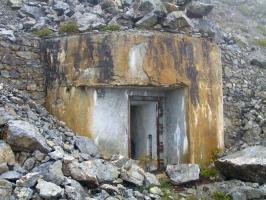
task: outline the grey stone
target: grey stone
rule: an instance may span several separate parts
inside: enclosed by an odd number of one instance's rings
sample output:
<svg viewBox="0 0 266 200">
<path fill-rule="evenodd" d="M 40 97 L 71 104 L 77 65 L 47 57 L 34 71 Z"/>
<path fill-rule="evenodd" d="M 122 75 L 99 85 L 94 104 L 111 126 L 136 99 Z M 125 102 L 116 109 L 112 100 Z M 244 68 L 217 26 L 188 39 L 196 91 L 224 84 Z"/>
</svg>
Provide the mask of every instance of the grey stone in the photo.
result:
<svg viewBox="0 0 266 200">
<path fill-rule="evenodd" d="M 121 179 L 128 182 L 132 183 L 138 186 L 142 186 L 144 183 L 144 174 L 145 174 L 144 170 L 135 164 L 130 160 L 122 167 L 121 172 Z"/>
<path fill-rule="evenodd" d="M 143 28 L 150 28 L 156 25 L 158 21 L 158 17 L 157 16 L 154 12 L 150 12 L 138 21 L 136 23 L 136 27 Z"/>
<path fill-rule="evenodd" d="M 159 186 L 160 184 L 160 183 L 155 175 L 151 173 L 147 172 L 145 172 L 144 176 L 145 174 L 145 179 L 144 181 L 146 186 L 154 185 Z"/>
<path fill-rule="evenodd" d="M 29 200 L 31 199 L 33 194 L 33 190 L 29 188 L 23 187 L 16 187 L 14 191 L 15 197 L 20 200 Z"/>
<path fill-rule="evenodd" d="M 29 158 L 24 162 L 23 167 L 28 171 L 29 171 L 34 168 L 35 162 L 36 162 L 35 158 L 31 157 Z"/>
<path fill-rule="evenodd" d="M 88 138 L 89 137 L 80 136 L 76 136 L 75 139 L 75 145 L 79 150 L 82 153 L 88 154 L 89 155 L 94 156 L 98 155 L 98 151 L 96 146 L 93 141 Z"/>
<path fill-rule="evenodd" d="M 166 172 L 166 173 L 172 182 L 176 184 L 180 184 L 192 181 L 198 180 L 200 171 L 199 166 L 196 164 L 178 164 L 174 165 L 167 165 Z"/>
<path fill-rule="evenodd" d="M 0 141 L 0 164 L 5 163 L 7 163 L 9 165 L 14 165 L 15 163 L 15 157 L 13 152 L 10 146 L 5 142 L 1 140 Z"/>
<path fill-rule="evenodd" d="M 103 184 L 99 187 L 105 190 L 106 191 L 111 195 L 119 194 L 120 192 L 118 188 L 112 185 L 108 184 Z"/>
<path fill-rule="evenodd" d="M 101 9 L 113 15 L 117 15 L 120 11 L 116 2 L 118 1 L 112 0 L 104 0 L 99 4 L 101 5 Z"/>
<path fill-rule="evenodd" d="M 97 14 L 89 13 L 84 13 L 76 12 L 72 17 L 74 18 L 79 26 L 79 30 L 82 31 L 89 30 L 87 29 L 94 28 L 101 25 L 105 25 L 105 23 L 104 19 L 99 17 Z"/>
<path fill-rule="evenodd" d="M 51 158 L 55 160 L 62 159 L 64 156 L 64 151 L 61 146 L 54 146 L 53 149 L 54 147 L 55 151 L 51 152 L 48 154 Z"/>
<path fill-rule="evenodd" d="M 212 10 L 214 6 L 210 4 L 208 4 L 202 3 L 198 1 L 193 1 L 186 7 L 187 11 L 187 16 L 191 18 L 202 18 L 204 16 L 208 15 Z"/>
<path fill-rule="evenodd" d="M 87 184 L 92 185 L 94 186 L 99 184 L 96 176 L 93 171 L 89 170 L 87 165 L 84 163 L 78 163 L 77 161 L 73 161 L 75 162 L 72 162 L 63 167 L 63 172 L 65 176 L 69 175 L 75 180 L 86 183 Z"/>
<path fill-rule="evenodd" d="M 245 181 L 255 182 L 262 183 L 266 183 L 266 147 L 260 146 L 252 146 L 254 147 L 249 147 L 245 149 L 231 154 L 226 156 L 219 159 L 214 163 L 217 168 L 222 174 L 223 175 L 228 178 L 234 178 Z"/>
<path fill-rule="evenodd" d="M 10 183 L 10 182 L 6 180 L 0 179 L 0 188 L 1 200 L 9 200 L 12 193 L 12 183 Z"/>
<path fill-rule="evenodd" d="M 160 188 L 156 187 L 150 187 L 149 190 L 150 193 L 157 195 L 162 196 L 163 194 Z"/>
<path fill-rule="evenodd" d="M 40 174 L 41 173 L 35 172 L 31 172 L 33 173 L 29 173 L 23 176 L 18 180 L 16 181 L 16 185 L 19 187 L 25 187 L 30 188 L 36 185 L 38 179 L 42 177 Z"/>
<path fill-rule="evenodd" d="M 9 40 L 14 42 L 15 40 L 16 42 L 16 36 L 15 38 L 14 31 L 13 30 L 9 30 L 2 28 L 0 28 L 0 35 L 7 37 Z"/>
<path fill-rule="evenodd" d="M 37 186 L 36 184 L 36 189 L 37 189 L 39 193 L 42 198 L 50 199 L 59 197 L 63 196 L 64 192 L 64 190 L 60 187 L 53 183 L 44 181 L 45 180 L 39 179 L 38 182 Z"/>
<path fill-rule="evenodd" d="M 6 162 L 2 162 L 1 164 L 0 162 L 0 174 L 1 174 L 8 171 L 9 169 Z"/>
<path fill-rule="evenodd" d="M 55 1 L 55 3 L 53 7 L 54 10 L 57 11 L 58 16 L 59 16 L 63 15 L 65 11 L 69 9 L 69 5 L 66 3 L 62 1 L 58 0 L 59 1 Z"/>
<path fill-rule="evenodd" d="M 49 166 L 48 175 L 50 181 L 58 185 L 60 185 L 64 182 L 65 178 L 63 173 L 62 170 L 62 161 L 59 161 L 59 160 L 53 163 L 53 164 Z"/>
<path fill-rule="evenodd" d="M 21 8 L 21 7 L 23 3 L 23 1 L 21 0 L 8 0 L 8 4 L 13 8 L 18 9 L 16 8 Z"/>
<path fill-rule="evenodd" d="M 179 29 L 177 30 L 190 27 L 193 27 L 193 25 L 189 18 L 188 19 L 184 13 L 185 12 L 179 11 L 175 11 L 170 13 L 164 18 L 163 22 L 163 26 L 170 29 L 174 30 Z"/>
<path fill-rule="evenodd" d="M 42 136 L 37 128 L 31 124 L 25 121 L 19 120 L 11 120 L 13 121 L 9 121 L 8 125 L 6 142 L 10 144 L 11 148 L 17 151 L 30 151 L 39 150 L 42 152 L 46 153 L 50 151 L 51 150 L 47 144 L 45 138 Z"/>
<path fill-rule="evenodd" d="M 257 59 L 252 59 L 250 62 L 250 64 L 256 66 L 266 69 L 266 61 L 261 61 Z"/>
<path fill-rule="evenodd" d="M 25 14 L 36 19 L 40 18 L 41 17 L 45 16 L 44 8 L 36 6 L 32 6 L 24 4 L 23 4 L 22 8 L 19 10 L 21 11 Z"/>
<path fill-rule="evenodd" d="M 148 14 L 148 13 L 153 12 L 158 16 L 156 17 L 163 17 L 167 13 L 166 9 L 163 4 L 160 0 L 137 0 L 133 2 L 129 11 L 130 12 L 126 13 L 135 19 L 139 19 L 143 17 Z"/>
<path fill-rule="evenodd" d="M 21 174 L 15 171 L 8 171 L 0 175 L 0 179 L 4 179 L 13 181 L 14 180 L 20 179 L 22 176 Z"/>
<path fill-rule="evenodd" d="M 88 198 L 88 191 L 86 191 L 80 183 L 74 180 L 70 180 L 70 184 L 65 186 L 65 193 L 68 198 L 68 199 L 73 200 L 84 200 L 84 199 Z"/>
</svg>

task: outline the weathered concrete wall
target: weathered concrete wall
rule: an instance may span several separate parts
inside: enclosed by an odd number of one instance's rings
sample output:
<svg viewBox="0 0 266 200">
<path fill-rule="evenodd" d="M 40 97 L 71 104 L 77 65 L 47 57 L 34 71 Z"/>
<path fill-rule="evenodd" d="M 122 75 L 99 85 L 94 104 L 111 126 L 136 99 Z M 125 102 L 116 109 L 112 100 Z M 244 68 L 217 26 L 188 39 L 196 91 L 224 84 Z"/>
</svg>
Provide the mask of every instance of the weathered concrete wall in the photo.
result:
<svg viewBox="0 0 266 200">
<path fill-rule="evenodd" d="M 48 110 L 62 120 L 66 121 L 67 125 L 83 135 L 92 136 L 90 131 L 93 124 L 93 116 L 89 108 L 94 106 L 93 95 L 91 87 L 112 86 L 162 86 L 167 87 L 182 86 L 188 89 L 187 108 L 187 122 L 189 161 L 194 162 L 203 163 L 208 161 L 214 149 L 223 148 L 223 134 L 222 89 L 220 51 L 216 45 L 204 39 L 174 34 L 151 32 L 114 32 L 109 33 L 78 35 L 47 40 L 43 45 L 44 57 L 48 63 L 47 68 L 47 79 L 48 89 L 46 102 Z"/>
<path fill-rule="evenodd" d="M 44 71 L 42 66 L 39 45 L 39 40 L 28 35 L 23 34 L 19 35 L 16 35 L 16 40 L 12 41 L 7 38 L 3 36 L 0 37 L 0 82 L 7 82 L 17 89 L 21 90 L 30 94 L 33 99 L 37 102 L 43 104 L 45 99 Z"/>
</svg>

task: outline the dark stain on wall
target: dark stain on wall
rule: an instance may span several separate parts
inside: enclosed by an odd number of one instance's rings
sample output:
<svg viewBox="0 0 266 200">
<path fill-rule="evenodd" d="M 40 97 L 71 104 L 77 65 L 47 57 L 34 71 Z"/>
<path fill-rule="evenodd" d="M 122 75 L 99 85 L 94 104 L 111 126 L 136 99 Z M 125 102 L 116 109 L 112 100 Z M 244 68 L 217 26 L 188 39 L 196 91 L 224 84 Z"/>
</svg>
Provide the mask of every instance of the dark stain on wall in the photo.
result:
<svg viewBox="0 0 266 200">
<path fill-rule="evenodd" d="M 100 71 L 99 72 L 99 81 L 102 82 L 107 83 L 113 79 L 113 60 L 110 46 L 109 46 L 111 43 L 108 38 L 108 36 L 106 36 L 101 43 L 98 44 L 97 49 L 97 54 L 100 60 L 99 61 L 99 65 L 96 67 L 99 67 Z"/>
</svg>

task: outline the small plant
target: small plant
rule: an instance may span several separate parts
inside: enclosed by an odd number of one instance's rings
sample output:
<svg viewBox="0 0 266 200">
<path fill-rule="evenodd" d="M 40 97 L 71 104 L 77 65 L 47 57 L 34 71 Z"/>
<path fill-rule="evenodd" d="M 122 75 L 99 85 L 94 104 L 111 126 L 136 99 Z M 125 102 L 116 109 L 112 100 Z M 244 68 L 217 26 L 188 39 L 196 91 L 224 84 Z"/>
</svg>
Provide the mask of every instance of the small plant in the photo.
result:
<svg viewBox="0 0 266 200">
<path fill-rule="evenodd" d="M 213 192 L 212 195 L 211 195 L 214 200 L 233 200 L 233 199 L 230 195 L 224 194 L 226 193 L 215 191 L 217 192 Z"/>
<path fill-rule="evenodd" d="M 266 35 L 266 26 L 260 25 L 258 25 L 257 28 L 265 37 Z"/>
<path fill-rule="evenodd" d="M 218 171 L 213 167 L 209 168 L 202 168 L 200 171 L 200 175 L 203 177 L 209 178 L 213 177 L 217 177 L 218 175 Z"/>
<path fill-rule="evenodd" d="M 266 47 L 266 38 L 264 39 L 255 39 L 255 43 L 260 46 L 262 47 Z"/>
<path fill-rule="evenodd" d="M 78 31 L 78 25 L 76 23 L 72 22 L 67 22 L 69 23 L 66 23 L 60 26 L 59 31 L 59 33 L 69 33 L 67 34 L 73 33 L 77 33 Z"/>
<path fill-rule="evenodd" d="M 98 28 L 99 31 L 116 31 L 120 29 L 120 26 L 115 24 L 110 24 L 112 25 L 100 25 Z"/>
<path fill-rule="evenodd" d="M 34 30 L 32 33 L 37 36 L 40 37 L 45 37 L 51 35 L 53 33 L 50 29 L 46 28 L 42 28 L 38 30 Z"/>
</svg>

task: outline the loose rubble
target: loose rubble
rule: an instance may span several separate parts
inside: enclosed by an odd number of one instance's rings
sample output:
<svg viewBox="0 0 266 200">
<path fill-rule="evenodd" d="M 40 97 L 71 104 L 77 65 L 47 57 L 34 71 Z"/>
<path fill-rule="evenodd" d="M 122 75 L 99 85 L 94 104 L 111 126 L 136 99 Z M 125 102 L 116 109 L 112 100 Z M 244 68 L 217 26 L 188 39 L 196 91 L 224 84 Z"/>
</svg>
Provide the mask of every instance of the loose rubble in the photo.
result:
<svg viewBox="0 0 266 200">
<path fill-rule="evenodd" d="M 43 108 L 21 92 L 6 85 L 1 84 L 0 97 L 0 120 L 1 124 L 0 129 L 0 190 L 2 197 L 8 199 L 12 198 L 16 199 L 53 199 L 57 198 L 74 199 L 91 199 L 113 198 L 123 199 L 130 198 L 135 199 L 134 194 L 143 197 L 137 199 L 159 199 L 162 194 L 159 188 L 155 187 L 148 192 L 140 195 L 137 191 L 137 187 L 159 186 L 160 184 L 156 176 L 145 171 L 134 163 L 136 162 L 119 156 L 113 156 L 111 160 L 105 160 L 101 158 L 94 143 L 87 138 L 77 136 L 61 122 L 57 120 L 53 117 Z M 129 188 L 128 183 L 132 183 Z"/>
</svg>

